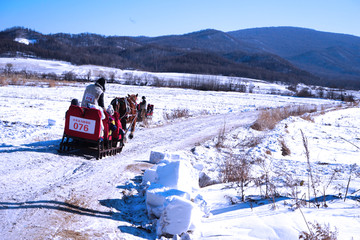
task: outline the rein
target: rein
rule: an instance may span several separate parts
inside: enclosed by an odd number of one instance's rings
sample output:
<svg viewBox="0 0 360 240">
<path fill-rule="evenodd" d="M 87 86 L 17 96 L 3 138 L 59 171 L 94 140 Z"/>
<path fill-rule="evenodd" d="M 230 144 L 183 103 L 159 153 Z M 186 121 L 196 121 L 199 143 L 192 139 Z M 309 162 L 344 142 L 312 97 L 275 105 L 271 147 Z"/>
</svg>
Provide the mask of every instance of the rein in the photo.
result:
<svg viewBox="0 0 360 240">
<path fill-rule="evenodd" d="M 134 123 L 137 118 L 137 116 L 135 116 L 130 125 L 132 129 L 133 122 Z M 127 128 L 125 132 L 125 136 L 126 135 L 130 128 Z"/>
</svg>

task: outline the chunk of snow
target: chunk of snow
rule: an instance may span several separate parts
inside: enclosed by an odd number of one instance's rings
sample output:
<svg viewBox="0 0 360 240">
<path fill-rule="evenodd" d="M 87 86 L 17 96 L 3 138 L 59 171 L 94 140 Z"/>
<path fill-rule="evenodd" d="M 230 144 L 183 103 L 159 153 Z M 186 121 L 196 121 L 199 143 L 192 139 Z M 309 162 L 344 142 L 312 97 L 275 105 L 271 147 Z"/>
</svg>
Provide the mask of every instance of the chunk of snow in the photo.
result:
<svg viewBox="0 0 360 240">
<path fill-rule="evenodd" d="M 164 209 L 164 205 L 167 198 L 169 197 L 176 196 L 181 197 L 184 199 L 190 199 L 190 195 L 187 193 L 179 190 L 173 189 L 168 188 L 158 184 L 152 184 L 148 189 L 146 192 L 146 205 L 148 213 L 148 216 L 151 217 L 155 216 L 156 218 L 160 217 Z"/>
<path fill-rule="evenodd" d="M 156 170 L 157 166 L 150 168 L 146 170 L 145 171 L 143 176 L 142 183 L 144 185 L 148 183 L 152 183 L 156 182 L 157 176 Z"/>
<path fill-rule="evenodd" d="M 167 187 L 172 188 L 186 192 L 191 194 L 194 190 L 199 188 L 198 181 L 198 177 L 193 167 L 188 161 L 184 160 L 179 160 L 177 161 L 173 161 L 163 165 L 159 165 L 156 170 L 157 175 L 156 182 L 157 183 Z"/>
<path fill-rule="evenodd" d="M 172 196 L 166 200 L 164 210 L 160 218 L 157 223 L 157 234 L 158 236 L 170 234 L 171 235 L 175 235 L 185 233 L 190 230 L 195 230 L 198 223 L 193 220 L 200 219 L 197 213 L 197 208 L 195 204 L 188 200 L 177 196 Z"/>
<path fill-rule="evenodd" d="M 159 163 L 164 160 L 180 160 L 181 158 L 182 157 L 178 154 L 168 153 L 167 152 L 151 151 L 150 156 L 150 162 L 155 164 Z"/>
<path fill-rule="evenodd" d="M 151 151 L 150 156 L 150 162 L 156 164 L 165 159 L 165 154 L 163 152 Z"/>
</svg>

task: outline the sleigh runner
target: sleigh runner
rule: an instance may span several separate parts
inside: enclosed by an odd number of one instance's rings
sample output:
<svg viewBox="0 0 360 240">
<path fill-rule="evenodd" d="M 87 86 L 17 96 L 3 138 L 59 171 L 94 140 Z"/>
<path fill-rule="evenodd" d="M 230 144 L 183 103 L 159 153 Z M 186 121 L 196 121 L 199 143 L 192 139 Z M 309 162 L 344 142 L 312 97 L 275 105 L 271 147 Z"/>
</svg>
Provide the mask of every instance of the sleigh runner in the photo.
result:
<svg viewBox="0 0 360 240">
<path fill-rule="evenodd" d="M 115 122 L 116 128 L 110 129 L 109 117 L 110 117 L 108 113 L 104 111 L 103 114 L 99 109 L 91 108 L 87 108 L 71 105 L 66 113 L 64 132 L 62 140 L 60 144 L 60 152 L 68 152 L 77 149 L 85 149 L 95 153 L 96 160 L 106 156 L 115 155 L 121 152 L 124 145 L 123 142 L 123 138 L 121 133 L 122 129 L 118 113 L 115 113 L 112 117 Z"/>
</svg>

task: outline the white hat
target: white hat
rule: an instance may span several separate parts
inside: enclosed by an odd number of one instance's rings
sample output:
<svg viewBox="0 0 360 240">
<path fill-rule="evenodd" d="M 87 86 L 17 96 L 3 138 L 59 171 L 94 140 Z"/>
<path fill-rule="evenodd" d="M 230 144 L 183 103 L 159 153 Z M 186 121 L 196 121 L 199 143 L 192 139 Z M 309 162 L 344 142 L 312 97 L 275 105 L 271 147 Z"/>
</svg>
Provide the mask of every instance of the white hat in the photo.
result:
<svg viewBox="0 0 360 240">
<path fill-rule="evenodd" d="M 114 113 L 114 110 L 112 105 L 109 105 L 107 109 L 107 112 L 111 115 L 115 114 Z"/>
</svg>

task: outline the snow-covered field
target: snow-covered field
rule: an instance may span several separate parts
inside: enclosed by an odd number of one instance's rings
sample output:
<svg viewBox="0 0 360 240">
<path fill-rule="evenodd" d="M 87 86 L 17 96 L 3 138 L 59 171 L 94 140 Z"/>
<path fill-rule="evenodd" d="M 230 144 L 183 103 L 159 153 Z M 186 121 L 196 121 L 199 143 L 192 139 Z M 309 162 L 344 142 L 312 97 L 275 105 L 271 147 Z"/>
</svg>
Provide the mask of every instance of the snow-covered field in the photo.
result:
<svg viewBox="0 0 360 240">
<path fill-rule="evenodd" d="M 48 74 L 55 75 L 61 78 L 68 73 L 80 79 L 90 79 L 95 80 L 101 76 L 122 84 L 133 85 L 147 85 L 158 86 L 156 82 L 161 82 L 162 86 L 182 84 L 209 83 L 223 84 L 226 86 L 232 85 L 238 88 L 246 88 L 247 92 L 276 94 L 281 95 L 292 95 L 293 93 L 287 89 L 288 85 L 272 83 L 260 80 L 240 77 L 219 76 L 195 74 L 173 73 L 147 72 L 136 70 L 130 70 L 90 65 L 83 65 L 79 66 L 73 65 L 67 62 L 28 58 L 0 58 L 0 71 L 4 69 L 10 70 L 12 72 L 22 72 L 42 74 Z M 349 91 L 349 94 L 351 94 L 360 99 L 360 95 L 358 91 Z M 312 90 L 313 94 L 317 94 L 315 90 Z M 307 87 L 300 84 L 300 87 Z M 244 92 L 244 89 L 240 91 Z"/>
<path fill-rule="evenodd" d="M 147 97 L 148 102 L 155 105 L 154 115 L 148 127 L 138 124 L 134 139 L 128 141 L 121 154 L 97 161 L 77 155 L 59 155 L 57 150 L 63 133 L 65 114 L 72 98 L 81 99 L 86 83 L 51 86 L 17 86 L 9 85 L 0 87 L 0 216 L 2 220 L 0 227 L 0 239 L 155 239 L 158 233 L 178 230 L 189 222 L 190 233 L 181 235 L 181 239 L 299 239 L 299 234 L 303 231 L 309 232 L 307 222 L 320 224 L 324 228 L 328 223 L 331 232 L 337 230 L 339 239 L 360 239 L 359 170 L 357 164 L 360 160 L 360 107 L 348 106 L 338 101 L 300 98 L 261 94 L 203 91 L 107 84 L 105 103 L 109 104 L 112 98 L 134 93 Z M 273 130 L 257 131 L 250 128 L 257 115 L 257 110 L 299 105 L 328 106 L 327 110 L 318 112 L 305 117 L 291 117 L 282 121 Z M 245 189 L 246 202 L 242 202 L 238 187 L 221 182 L 225 162 L 230 159 L 239 160 L 243 155 L 249 162 L 249 182 Z M 178 181 L 171 186 L 187 193 L 188 197 L 166 199 L 167 208 L 160 210 L 153 205 L 164 198 L 158 195 L 157 184 L 166 185 L 173 181 Z M 318 196 L 319 208 L 313 204 L 299 207 L 295 205 L 308 198 L 309 167 L 305 152 L 301 130 L 307 142 L 312 176 L 314 180 L 314 188 L 310 187 L 310 197 Z M 170 172 L 179 170 L 179 175 L 172 181 L 159 167 L 177 161 L 186 162 L 185 169 L 171 165 L 167 168 Z M 163 115 L 177 109 L 188 109 L 191 117 L 169 121 Z M 213 185 L 197 188 L 198 182 L 187 175 L 190 171 Z M 152 151 L 167 156 L 162 164 L 155 165 L 150 157 Z M 149 219 L 148 212 L 154 211 L 161 215 L 160 220 Z M 219 135 L 225 125 L 225 137 L 219 146 Z M 284 144 L 289 150 L 286 156 L 282 155 Z M 351 177 L 346 200 L 344 199 L 350 175 Z M 177 207 L 181 208 L 174 216 L 171 211 Z M 56 121 L 55 125 L 49 125 L 49 119 Z M 150 183 L 143 180 L 144 171 Z M 267 185 L 269 198 L 264 198 Z"/>
</svg>

